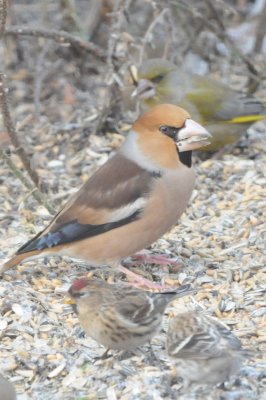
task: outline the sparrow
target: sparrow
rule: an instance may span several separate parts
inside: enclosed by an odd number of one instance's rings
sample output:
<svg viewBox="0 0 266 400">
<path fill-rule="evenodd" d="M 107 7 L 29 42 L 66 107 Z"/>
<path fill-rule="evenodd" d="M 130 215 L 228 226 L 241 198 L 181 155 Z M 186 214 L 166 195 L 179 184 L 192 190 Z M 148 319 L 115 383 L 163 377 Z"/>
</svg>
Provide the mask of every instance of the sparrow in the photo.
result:
<svg viewBox="0 0 266 400">
<path fill-rule="evenodd" d="M 203 125 L 213 135 L 210 145 L 200 149 L 203 151 L 217 151 L 225 146 L 235 143 L 246 130 L 254 123 L 266 118 L 266 107 L 261 101 L 253 97 L 234 90 L 228 86 L 208 76 L 202 76 L 188 72 L 169 61 L 161 59 L 151 59 L 144 62 L 139 68 L 136 75 L 133 68 L 131 68 L 131 74 L 133 81 L 137 87 L 135 92 L 144 105 L 144 109 L 149 109 L 154 106 L 163 103 L 170 103 L 183 107 L 190 113 L 192 117 Z"/>
<path fill-rule="evenodd" d="M 103 281 L 91 280 L 85 278 L 81 278 L 73 282 L 68 292 L 71 299 L 74 310 L 77 314 L 81 325 L 86 334 L 96 341 L 109 349 L 120 350 L 132 350 L 150 341 L 153 336 L 157 333 L 161 326 L 163 314 L 169 302 L 177 298 L 191 294 L 195 292 L 189 285 L 184 285 L 170 292 L 154 293 L 142 290 L 123 284 L 109 284 Z"/>
<path fill-rule="evenodd" d="M 16 395 L 15 390 L 12 384 L 5 378 L 0 374 L 0 400 L 16 400 Z"/>
<path fill-rule="evenodd" d="M 179 366 L 181 374 L 186 384 L 190 382 L 201 384 L 216 384 L 225 382 L 232 376 L 238 373 L 242 365 L 243 360 L 250 355 L 250 351 L 242 348 L 241 341 L 221 322 L 211 317 L 195 311 L 189 311 L 191 312 L 181 313 L 170 320 L 167 335 L 167 350 L 168 354 Z"/>
<path fill-rule="evenodd" d="M 23 261 L 45 256 L 59 255 L 86 260 L 91 266 L 106 265 L 115 267 L 134 279 L 137 284 L 153 288 L 152 284 L 135 273 L 120 265 L 121 260 L 149 246 L 175 225 L 178 219 L 185 209 L 193 191 L 195 180 L 191 156 L 193 150 L 209 143 L 210 134 L 200 125 L 192 120 L 188 112 L 174 105 L 165 104 L 156 106 L 144 114 L 135 123 L 119 151 L 94 173 L 74 196 L 67 203 L 44 230 L 18 249 L 14 257 L 0 268 L 0 274 Z"/>
</svg>

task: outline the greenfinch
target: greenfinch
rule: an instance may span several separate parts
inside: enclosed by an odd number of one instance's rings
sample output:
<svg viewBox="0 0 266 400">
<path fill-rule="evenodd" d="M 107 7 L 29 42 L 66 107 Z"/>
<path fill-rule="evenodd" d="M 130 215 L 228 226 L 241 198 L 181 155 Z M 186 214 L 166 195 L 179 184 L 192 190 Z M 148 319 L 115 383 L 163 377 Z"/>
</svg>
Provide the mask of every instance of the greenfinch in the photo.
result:
<svg viewBox="0 0 266 400">
<path fill-rule="evenodd" d="M 163 103 L 169 103 L 183 107 L 212 134 L 211 144 L 201 149 L 203 151 L 216 151 L 227 145 L 235 143 L 239 138 L 253 123 L 266 118 L 266 107 L 261 101 L 251 96 L 248 96 L 232 89 L 223 83 L 206 76 L 202 76 L 190 73 L 183 70 L 171 62 L 161 59 L 151 59 L 144 62 L 138 69 L 136 85 L 137 87 L 135 92 L 144 104 L 144 108 L 148 109 L 156 105 Z"/>
</svg>

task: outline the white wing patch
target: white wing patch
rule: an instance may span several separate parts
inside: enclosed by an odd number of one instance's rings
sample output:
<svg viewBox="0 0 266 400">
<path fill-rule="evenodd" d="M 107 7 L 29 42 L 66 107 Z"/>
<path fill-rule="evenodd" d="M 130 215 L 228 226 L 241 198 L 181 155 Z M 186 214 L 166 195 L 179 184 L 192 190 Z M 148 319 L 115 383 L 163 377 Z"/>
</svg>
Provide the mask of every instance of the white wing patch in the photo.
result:
<svg viewBox="0 0 266 400">
<path fill-rule="evenodd" d="M 117 209 L 113 212 L 110 215 L 107 221 L 108 223 L 118 221 L 125 218 L 130 216 L 131 215 L 135 212 L 141 209 L 145 206 L 147 202 L 147 198 L 141 197 L 135 201 Z"/>
</svg>

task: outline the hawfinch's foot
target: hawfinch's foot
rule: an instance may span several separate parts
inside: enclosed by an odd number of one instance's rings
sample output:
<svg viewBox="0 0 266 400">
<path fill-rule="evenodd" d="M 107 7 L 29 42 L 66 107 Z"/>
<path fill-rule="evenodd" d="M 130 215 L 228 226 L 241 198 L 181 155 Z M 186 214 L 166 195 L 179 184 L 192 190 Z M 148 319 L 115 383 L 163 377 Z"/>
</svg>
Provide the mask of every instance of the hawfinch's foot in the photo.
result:
<svg viewBox="0 0 266 400">
<path fill-rule="evenodd" d="M 136 287 L 141 288 L 147 289 L 153 291 L 153 290 L 158 291 L 164 291 L 169 290 L 169 286 L 159 284 L 149 280 L 134 272 L 119 264 L 118 269 L 118 270 L 123 273 L 129 278 L 130 284 Z"/>
<path fill-rule="evenodd" d="M 171 258 L 167 256 L 169 255 L 159 254 L 153 254 L 149 252 L 139 252 L 141 253 L 137 253 L 129 258 L 135 261 L 131 261 L 127 262 L 126 260 L 126 265 L 131 266 L 138 264 L 143 264 L 141 263 L 150 264 L 171 265 L 177 265 L 178 263 L 178 259 L 176 258 Z"/>
</svg>

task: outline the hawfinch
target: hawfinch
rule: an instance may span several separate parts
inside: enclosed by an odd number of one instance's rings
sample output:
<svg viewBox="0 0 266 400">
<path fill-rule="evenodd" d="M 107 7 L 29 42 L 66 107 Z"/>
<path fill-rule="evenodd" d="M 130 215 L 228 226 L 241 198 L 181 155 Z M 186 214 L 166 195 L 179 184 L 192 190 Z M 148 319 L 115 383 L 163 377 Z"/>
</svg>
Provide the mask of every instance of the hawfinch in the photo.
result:
<svg viewBox="0 0 266 400">
<path fill-rule="evenodd" d="M 202 76 L 190 73 L 166 60 L 160 59 L 149 59 L 140 66 L 136 78 L 133 68 L 131 74 L 137 86 L 135 93 L 137 94 L 144 104 L 144 109 L 149 109 L 154 106 L 163 103 L 171 103 L 185 108 L 191 115 L 196 120 L 206 127 L 212 134 L 211 144 L 200 149 L 204 151 L 216 151 L 227 145 L 235 143 L 239 138 L 253 123 L 266 118 L 266 107 L 261 101 L 255 98 L 236 91 L 226 85 L 207 76 Z"/>
<path fill-rule="evenodd" d="M 97 170 L 54 218 L 47 227 L 19 249 L 13 258 L 1 267 L 0 272 L 5 271 L 23 261 L 42 256 L 63 255 L 86 260 L 90 265 L 109 265 L 117 267 L 122 259 L 132 255 L 150 245 L 159 238 L 175 224 L 187 205 L 193 190 L 195 179 L 191 158 L 192 150 L 208 144 L 211 135 L 200 125 L 191 119 L 190 115 L 183 109 L 173 105 L 164 104 L 154 107 L 139 118 L 133 125 L 131 130 L 119 151 Z M 142 280 L 138 275 L 121 266 L 120 270 L 139 279 L 139 285 Z"/>
<path fill-rule="evenodd" d="M 16 395 L 15 390 L 12 384 L 5 378 L 0 374 L 0 400 L 16 400 Z"/>
<path fill-rule="evenodd" d="M 191 312 L 182 313 L 170 320 L 167 335 L 167 349 L 169 356 L 180 366 L 178 371 L 183 378 L 185 383 L 192 382 L 203 384 L 214 384 L 221 383 L 228 380 L 233 375 L 237 374 L 241 367 L 244 359 L 251 351 L 242 349 L 240 340 L 223 324 L 215 319 L 197 312 Z"/>
<path fill-rule="evenodd" d="M 149 292 L 121 284 L 109 284 L 103 281 L 90 280 L 85 278 L 81 278 L 73 283 L 68 292 L 71 298 L 73 307 L 78 316 L 81 325 L 87 335 L 96 341 L 109 349 L 120 350 L 131 350 L 150 341 L 153 336 L 157 333 L 161 325 L 163 314 L 169 302 L 177 298 L 191 294 L 195 291 L 190 288 L 190 285 L 183 285 L 171 292 L 157 293 Z"/>
</svg>

